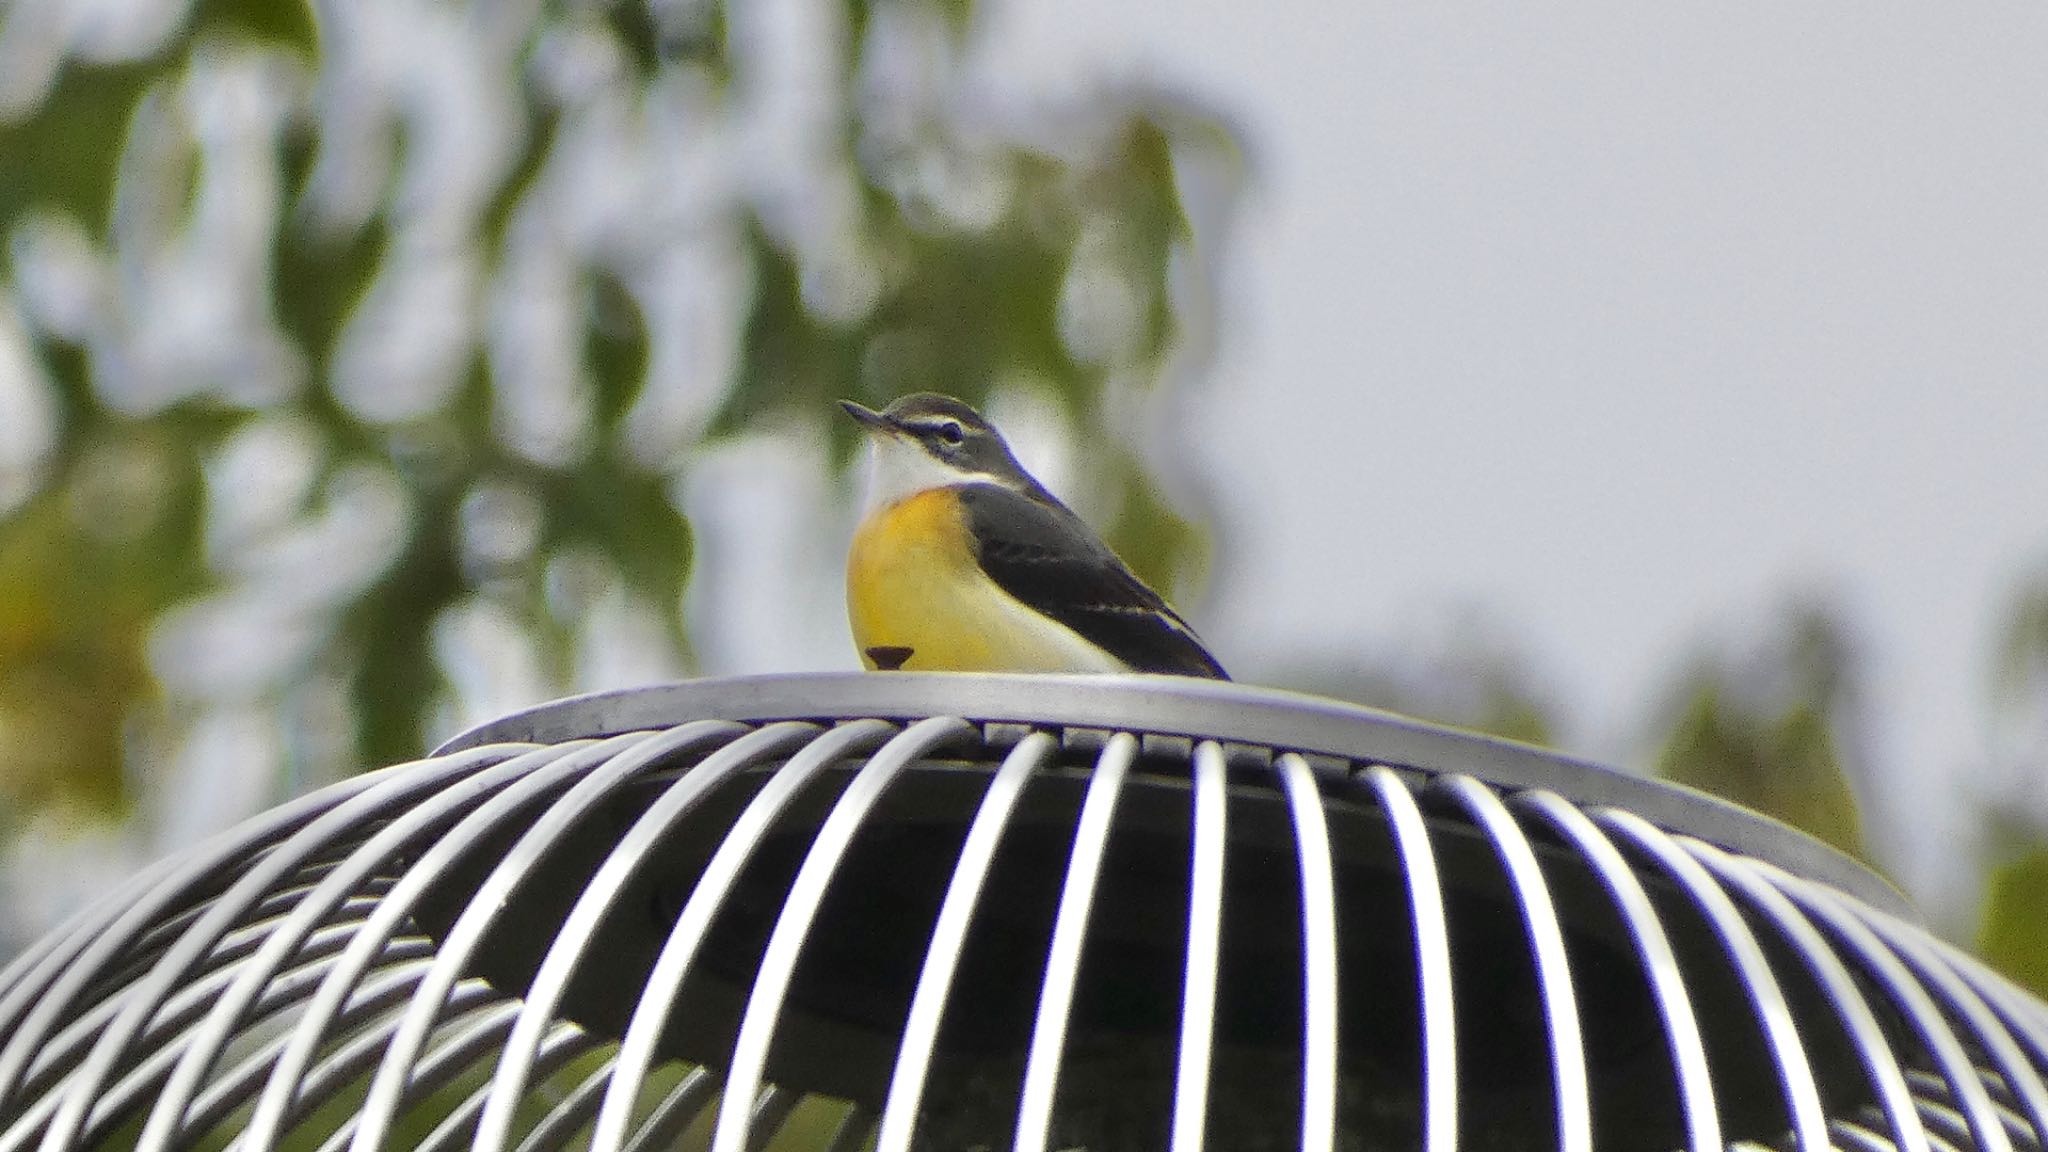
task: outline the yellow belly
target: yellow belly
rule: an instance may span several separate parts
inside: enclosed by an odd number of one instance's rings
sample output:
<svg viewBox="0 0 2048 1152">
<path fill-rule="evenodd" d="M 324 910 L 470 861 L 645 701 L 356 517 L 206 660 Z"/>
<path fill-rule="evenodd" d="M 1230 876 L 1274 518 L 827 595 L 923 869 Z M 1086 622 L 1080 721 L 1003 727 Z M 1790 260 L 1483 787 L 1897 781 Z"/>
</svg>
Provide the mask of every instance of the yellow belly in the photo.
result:
<svg viewBox="0 0 2048 1152">
<path fill-rule="evenodd" d="M 914 671 L 1114 672 L 1126 667 L 1070 630 L 1028 608 L 995 585 L 980 569 L 968 540 L 964 512 L 953 491 L 938 489 L 919 493 L 870 516 L 855 535 L 847 567 L 848 608 L 855 641 L 867 668 L 878 668 L 872 649 L 910 649 L 899 668 Z"/>
</svg>

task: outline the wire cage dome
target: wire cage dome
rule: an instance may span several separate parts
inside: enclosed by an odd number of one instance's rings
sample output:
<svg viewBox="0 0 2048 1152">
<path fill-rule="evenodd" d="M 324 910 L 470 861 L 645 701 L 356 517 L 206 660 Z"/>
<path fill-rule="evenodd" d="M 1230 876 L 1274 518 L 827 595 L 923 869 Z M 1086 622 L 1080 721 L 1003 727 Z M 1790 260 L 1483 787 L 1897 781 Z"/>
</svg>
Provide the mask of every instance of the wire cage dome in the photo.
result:
<svg viewBox="0 0 2048 1152">
<path fill-rule="evenodd" d="M 718 680 L 566 700 L 485 725 L 421 760 L 349 780 L 274 810 L 138 876 L 0 970 L 0 1148 L 442 1149 L 978 1150 L 1275 1149 L 1808 1149 L 2030 1152 L 2048 1135 L 2048 1009 L 1922 929 L 1895 890 L 1822 844 L 1718 800 L 1522 747 L 1301 696 L 1174 678 L 891 675 Z"/>
</svg>

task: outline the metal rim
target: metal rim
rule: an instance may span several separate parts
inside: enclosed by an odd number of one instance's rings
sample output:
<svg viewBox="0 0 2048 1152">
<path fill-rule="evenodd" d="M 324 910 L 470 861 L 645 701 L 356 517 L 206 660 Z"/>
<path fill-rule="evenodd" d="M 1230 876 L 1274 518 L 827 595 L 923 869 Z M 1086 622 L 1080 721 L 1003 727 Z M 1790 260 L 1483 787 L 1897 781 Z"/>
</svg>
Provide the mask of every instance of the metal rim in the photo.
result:
<svg viewBox="0 0 2048 1152">
<path fill-rule="evenodd" d="M 1496 788 L 1555 791 L 1589 807 L 1613 807 L 1635 813 L 1658 827 L 1706 841 L 1846 891 L 1865 902 L 1912 920 L 1919 917 L 1908 899 L 1885 879 L 1837 849 L 1776 820 L 1684 786 L 1633 776 L 1605 766 L 1501 738 L 1446 728 L 1379 710 L 1297 693 L 1211 680 L 1167 676 L 1035 675 L 964 673 L 854 673 L 718 678 L 584 695 L 539 705 L 477 726 L 442 744 L 437 755 L 503 742 L 553 743 L 665 727 L 679 716 L 753 723 L 802 717 L 826 722 L 871 717 L 909 719 L 951 714 L 981 723 L 1127 731 L 1333 758 L 1358 765 L 1421 769 L 1445 763 Z"/>
</svg>

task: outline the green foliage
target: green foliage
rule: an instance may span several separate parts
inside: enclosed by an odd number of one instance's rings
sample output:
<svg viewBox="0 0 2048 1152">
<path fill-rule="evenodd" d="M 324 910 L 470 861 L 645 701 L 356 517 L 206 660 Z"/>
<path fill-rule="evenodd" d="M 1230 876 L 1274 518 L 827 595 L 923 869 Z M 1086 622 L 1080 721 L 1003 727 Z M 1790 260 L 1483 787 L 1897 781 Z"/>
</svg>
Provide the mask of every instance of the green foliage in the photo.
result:
<svg viewBox="0 0 2048 1152">
<path fill-rule="evenodd" d="M 1092 473 L 1099 476 L 1106 471 L 1109 476 L 1097 483 L 1125 496 L 1113 520 L 1103 527 L 1104 535 L 1116 552 L 1140 577 L 1156 588 L 1173 591 L 1202 587 L 1206 573 L 1203 566 L 1208 554 L 1208 536 L 1197 523 L 1175 512 L 1135 455 L 1127 448 L 1120 446 L 1097 453 Z"/>
<path fill-rule="evenodd" d="M 1982 852 L 1992 862 L 1976 927 L 1975 947 L 1985 960 L 2038 995 L 2048 996 L 2048 830 L 2041 827 L 2038 804 L 2033 802 L 2048 755 L 2048 573 L 2038 573 L 2014 596 L 1994 665 L 1995 708 L 1993 738 L 1997 785 L 1980 810 Z"/>
<path fill-rule="evenodd" d="M 311 6 L 302 0 L 196 0 L 188 25 L 200 34 L 241 34 L 308 59 L 316 54 L 318 43 L 316 24 Z"/>
<path fill-rule="evenodd" d="M 1655 760 L 1658 776 L 1730 799 L 1799 828 L 1856 857 L 1866 855 L 1857 807 L 1825 718 L 1809 706 L 1797 705 L 1780 714 L 1759 713 L 1729 700 L 1720 684 L 1701 683 Z"/>
<path fill-rule="evenodd" d="M 1858 857 L 1869 856 L 1839 733 L 1853 707 L 1853 687 L 1848 676 L 1851 661 L 1845 628 L 1820 608 L 1797 608 L 1778 631 L 1782 644 L 1744 667 L 1704 661 L 1688 678 L 1677 714 L 1654 764 L 1658 776 L 1724 797 L 1779 819 Z"/>
<path fill-rule="evenodd" d="M 2048 997 L 2048 847 L 2036 847 L 1991 872 L 1975 944 L 1977 952 L 1997 969 L 2039 995 Z"/>
<path fill-rule="evenodd" d="M 796 255 L 778 244 L 757 224 L 749 234 L 755 289 L 738 383 L 719 410 L 715 428 L 729 431 L 770 413 L 815 414 L 843 397 L 877 403 L 911 391 L 940 391 L 980 404 L 1003 377 L 1026 373 L 1051 384 L 1070 417 L 1085 427 L 1100 425 L 1102 389 L 1115 371 L 1154 371 L 1170 349 L 1175 333 L 1165 287 L 1169 259 L 1188 231 L 1176 194 L 1167 131 L 1142 111 L 1123 111 L 1075 161 L 1020 147 L 996 160 L 976 156 L 977 178 L 1004 184 L 1001 194 L 982 188 L 976 196 L 1010 202 L 1000 226 L 949 228 L 925 190 L 893 195 L 886 186 L 902 177 L 889 162 L 859 167 L 863 238 L 877 276 L 872 301 L 848 317 L 820 313 L 806 298 L 806 279 Z M 1080 260 L 1126 278 L 1138 316 L 1124 342 L 1098 356 L 1074 347 L 1055 323 Z M 834 447 L 843 456 L 858 444 L 850 426 L 834 428 Z"/>
<path fill-rule="evenodd" d="M 701 141 L 664 132 L 746 133 L 728 94 L 742 71 L 723 5 L 658 9 L 633 0 L 542 7 L 519 37 L 481 17 L 411 30 L 472 56 L 390 88 L 345 67 L 351 53 L 396 49 L 295 0 L 201 0 L 160 44 L 129 61 L 68 57 L 34 105 L 0 126 L 0 233 L 41 239 L 0 249 L 0 320 L 19 312 L 39 377 L 13 389 L 44 394 L 60 418 L 27 499 L 0 513 L 0 804 L 116 810 L 126 802 L 124 760 L 139 718 L 170 730 L 219 704 L 271 706 L 284 726 L 325 683 L 346 693 L 345 762 L 296 766 L 317 775 L 416 756 L 456 691 L 442 652 L 448 622 L 479 606 L 518 629 L 556 692 L 573 690 L 593 604 L 618 599 L 641 608 L 676 661 L 690 658 L 680 606 L 696 551 L 674 484 L 701 443 L 769 421 L 828 422 L 836 463 L 854 446 L 831 402 L 932 388 L 978 400 L 1013 376 L 1048 382 L 1075 429 L 1097 427 L 1109 384 L 1149 386 L 1175 341 L 1166 267 L 1188 239 L 1171 160 L 1180 111 L 1101 100 L 1066 111 L 1072 128 L 1013 141 L 956 124 L 939 105 L 882 109 L 856 87 L 874 37 L 935 34 L 940 70 L 970 35 L 972 6 L 960 0 L 893 5 L 888 31 L 865 3 L 848 3 L 815 205 L 758 198 L 744 179 L 686 201 L 665 158 Z M 268 678 L 222 685 L 165 665 L 164 620 L 189 608 L 254 600 L 290 609 Z M 679 379 L 660 342 L 707 339 L 707 324 L 677 314 L 661 254 L 688 245 L 735 254 L 733 360 L 718 379 Z M 1112 488 L 1116 538 L 1155 579 L 1199 573 L 1203 540 L 1124 447 L 1090 476 Z M 199 283 L 256 236 L 258 273 L 195 353 L 165 352 L 150 310 L 213 299 L 222 282 Z M 305 459 L 237 482 L 223 469 L 249 434 L 279 431 Z M 265 576 L 316 528 L 386 525 L 323 562 Z M 522 398 L 520 374 L 536 348 L 567 347 L 546 402 Z M 480 59 L 493 64 L 457 137 L 439 81 L 459 82 Z M 459 288 L 379 318 L 380 301 L 425 270 Z M 278 101 L 274 139 L 226 140 L 251 99 Z M 519 342 L 560 315 L 573 330 L 560 345 Z M 72 314 L 50 283 L 84 284 L 88 306 Z M 436 323 L 459 333 L 449 350 L 420 340 Z M 649 413 L 664 403 L 685 413 L 657 432 Z M 540 321 L 502 310 L 537 300 L 546 312 Z M 552 404 L 547 430 L 518 405 Z M 641 198 L 602 218 L 609 197 Z"/>
<path fill-rule="evenodd" d="M 0 219 L 13 224 L 30 209 L 58 206 L 89 227 L 103 229 L 110 216 L 115 173 L 122 140 L 136 105 L 162 68 L 134 64 L 99 68 L 74 67 L 64 71 L 36 117 L 0 125 Z"/>
<path fill-rule="evenodd" d="M 0 744 L 0 812 L 15 813 L 50 806 L 88 812 L 118 809 L 125 799 L 124 746 L 126 725 L 158 699 L 146 656 L 148 628 L 157 610 L 197 587 L 193 516 L 199 480 L 187 429 L 119 428 L 78 447 L 65 478 L 10 516 L 0 537 Z"/>
</svg>

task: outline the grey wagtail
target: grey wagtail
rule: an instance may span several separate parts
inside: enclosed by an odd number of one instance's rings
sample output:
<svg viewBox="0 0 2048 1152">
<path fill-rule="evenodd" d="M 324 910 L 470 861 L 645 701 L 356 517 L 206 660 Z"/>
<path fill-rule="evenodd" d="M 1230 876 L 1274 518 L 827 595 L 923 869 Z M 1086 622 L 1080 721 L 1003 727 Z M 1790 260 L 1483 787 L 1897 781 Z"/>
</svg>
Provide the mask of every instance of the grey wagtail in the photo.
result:
<svg viewBox="0 0 2048 1152">
<path fill-rule="evenodd" d="M 852 541 L 847 568 L 848 607 L 855 640 L 869 669 L 1037 672 L 1146 672 L 1228 679 L 1191 629 L 1160 596 L 1138 579 L 1090 529 L 1018 464 L 1001 435 L 970 406 L 950 397 L 922 392 L 899 398 L 879 413 L 847 400 L 841 405 L 870 435 L 873 469 L 867 512 Z"/>
</svg>

